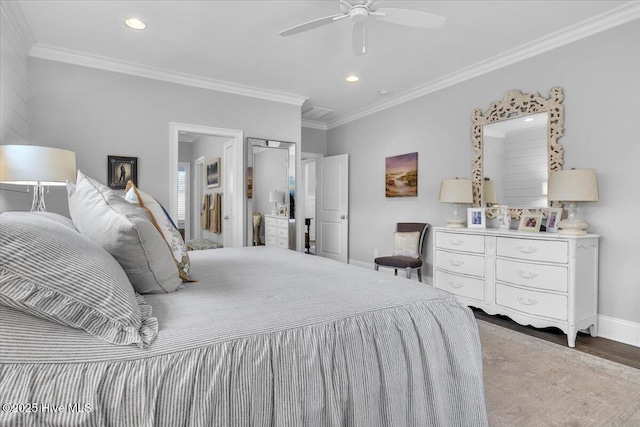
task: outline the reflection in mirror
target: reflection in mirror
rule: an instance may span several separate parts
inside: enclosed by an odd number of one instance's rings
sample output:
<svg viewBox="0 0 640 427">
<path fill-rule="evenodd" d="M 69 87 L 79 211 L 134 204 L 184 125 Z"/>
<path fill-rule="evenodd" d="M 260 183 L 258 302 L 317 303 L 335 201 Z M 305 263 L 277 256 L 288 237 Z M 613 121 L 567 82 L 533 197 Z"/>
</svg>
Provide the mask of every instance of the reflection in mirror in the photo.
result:
<svg viewBox="0 0 640 427">
<path fill-rule="evenodd" d="M 483 125 L 483 189 L 485 206 L 500 205 L 516 206 L 524 208 L 539 208 L 548 207 L 547 199 L 548 165 L 548 112 L 518 117 L 499 122 Z"/>
<path fill-rule="evenodd" d="M 295 158 L 295 143 L 253 138 L 247 138 L 248 149 L 247 166 L 247 195 L 248 207 L 247 226 L 250 231 L 247 235 L 247 246 L 265 245 L 281 247 L 295 250 L 295 187 L 296 183 Z"/>
<path fill-rule="evenodd" d="M 525 93 L 515 90 L 508 92 L 502 101 L 493 102 L 487 110 L 476 109 L 473 113 L 472 138 L 473 147 L 476 153 L 473 159 L 472 179 L 474 207 L 500 205 L 509 205 L 511 218 L 519 218 L 523 209 L 556 206 L 557 202 L 547 203 L 546 185 L 550 171 L 562 170 L 564 159 L 564 150 L 558 139 L 563 135 L 564 115 L 562 102 L 565 95 L 561 87 L 553 87 L 547 99 L 536 92 Z M 487 212 L 487 218 L 495 218 L 497 210 L 490 208 Z"/>
</svg>

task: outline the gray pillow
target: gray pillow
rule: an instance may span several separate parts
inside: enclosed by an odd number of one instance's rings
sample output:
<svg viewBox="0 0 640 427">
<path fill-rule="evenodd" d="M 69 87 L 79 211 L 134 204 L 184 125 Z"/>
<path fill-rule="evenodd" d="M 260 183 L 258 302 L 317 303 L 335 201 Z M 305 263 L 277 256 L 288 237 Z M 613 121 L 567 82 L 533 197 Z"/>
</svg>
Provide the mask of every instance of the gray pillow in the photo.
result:
<svg viewBox="0 0 640 427">
<path fill-rule="evenodd" d="M 151 307 L 144 304 L 142 297 L 136 295 L 126 275 L 120 266 L 107 252 L 67 225 L 35 213 L 23 212 L 7 212 L 0 215 L 0 304 L 61 324 L 84 330 L 111 343 L 121 345 L 136 344 L 143 349 L 153 341 L 158 329 L 157 319 L 151 316 Z"/>
<path fill-rule="evenodd" d="M 62 215 L 51 212 L 41 211 L 39 212 L 31 212 L 31 214 L 46 218 L 64 225 L 72 229 L 77 231 L 71 219 Z"/>
<path fill-rule="evenodd" d="M 75 187 L 67 185 L 70 215 L 77 230 L 112 255 L 123 268 L 135 290 L 140 293 L 162 293 L 175 291 L 182 282 L 176 269 L 172 254 L 164 239 L 153 225 L 143 210 L 128 203 L 109 188 L 86 176 L 78 171 Z"/>
</svg>

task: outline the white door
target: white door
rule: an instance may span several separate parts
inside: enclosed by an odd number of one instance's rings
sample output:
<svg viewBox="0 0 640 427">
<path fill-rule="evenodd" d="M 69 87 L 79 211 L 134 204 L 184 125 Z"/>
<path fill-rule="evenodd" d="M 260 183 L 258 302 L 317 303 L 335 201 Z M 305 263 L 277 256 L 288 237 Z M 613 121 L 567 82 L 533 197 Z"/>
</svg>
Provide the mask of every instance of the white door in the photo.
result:
<svg viewBox="0 0 640 427">
<path fill-rule="evenodd" d="M 315 225 L 316 199 L 316 159 L 307 159 L 302 161 L 302 169 L 304 204 L 305 220 L 310 217 L 309 232 L 309 237 L 311 241 L 315 241 L 316 228 Z M 305 228 L 305 234 L 308 229 Z"/>
<path fill-rule="evenodd" d="M 236 195 L 235 171 L 237 166 L 237 156 L 235 144 L 236 142 L 233 138 L 224 143 L 223 153 L 223 165 L 222 169 L 223 181 L 222 210 L 223 222 L 222 220 L 223 246 L 225 247 L 242 246 L 237 244 L 236 227 L 236 221 L 240 220 L 237 216 L 235 204 L 237 195 L 242 200 L 242 194 Z"/>
<path fill-rule="evenodd" d="M 348 259 L 348 230 L 349 226 L 348 209 L 348 154 L 321 158 L 316 160 L 316 241 L 316 254 L 325 257 L 347 263 Z"/>
<path fill-rule="evenodd" d="M 178 165 L 178 215 L 177 213 L 178 228 L 184 230 L 184 234 L 185 240 L 192 238 L 191 236 L 190 217 L 191 208 L 190 203 L 190 182 L 191 178 L 190 169 L 190 163 L 186 162 L 179 162 Z"/>
</svg>

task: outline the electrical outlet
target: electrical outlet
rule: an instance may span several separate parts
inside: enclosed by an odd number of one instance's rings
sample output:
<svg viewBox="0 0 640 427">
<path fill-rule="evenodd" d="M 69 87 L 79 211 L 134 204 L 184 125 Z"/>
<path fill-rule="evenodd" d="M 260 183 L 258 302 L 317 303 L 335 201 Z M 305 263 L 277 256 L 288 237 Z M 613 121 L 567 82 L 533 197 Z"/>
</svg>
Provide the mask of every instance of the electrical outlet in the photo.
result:
<svg viewBox="0 0 640 427">
<path fill-rule="evenodd" d="M 378 250 L 376 249 L 374 249 L 373 252 L 374 259 L 378 257 Z"/>
</svg>

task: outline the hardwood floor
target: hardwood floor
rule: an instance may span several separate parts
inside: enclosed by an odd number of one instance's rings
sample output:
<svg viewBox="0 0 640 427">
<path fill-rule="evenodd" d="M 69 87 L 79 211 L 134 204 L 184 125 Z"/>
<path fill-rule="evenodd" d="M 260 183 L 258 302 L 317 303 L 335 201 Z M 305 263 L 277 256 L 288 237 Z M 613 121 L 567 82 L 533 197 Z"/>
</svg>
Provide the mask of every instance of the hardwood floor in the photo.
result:
<svg viewBox="0 0 640 427">
<path fill-rule="evenodd" d="M 575 349 L 583 352 L 635 368 L 640 370 L 640 347 L 633 346 L 599 337 L 592 337 L 588 334 L 583 333 L 579 333 L 577 337 Z M 498 315 L 489 315 L 480 309 L 472 308 L 476 318 L 503 327 L 507 328 L 561 345 L 567 346 L 567 337 L 563 332 L 556 328 L 534 328 L 530 326 L 523 326 L 515 322 L 506 316 Z"/>
</svg>

